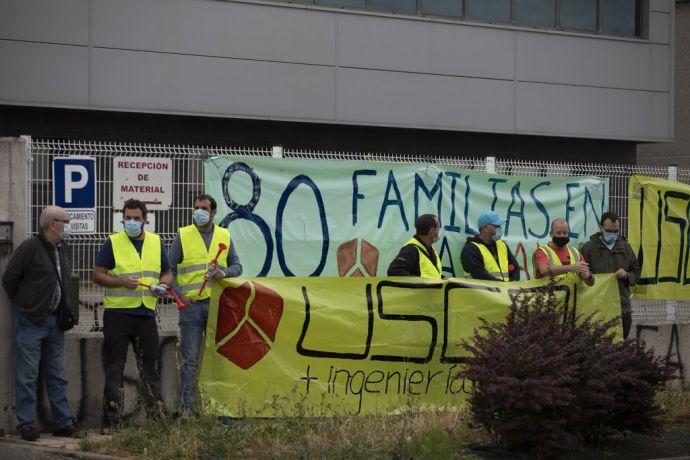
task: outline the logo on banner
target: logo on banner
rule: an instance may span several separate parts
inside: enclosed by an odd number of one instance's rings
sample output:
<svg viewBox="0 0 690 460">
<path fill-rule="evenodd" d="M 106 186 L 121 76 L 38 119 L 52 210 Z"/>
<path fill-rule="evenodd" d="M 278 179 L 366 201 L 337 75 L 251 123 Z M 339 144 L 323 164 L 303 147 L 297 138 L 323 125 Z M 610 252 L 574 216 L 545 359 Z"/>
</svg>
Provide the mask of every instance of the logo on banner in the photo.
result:
<svg viewBox="0 0 690 460">
<path fill-rule="evenodd" d="M 377 273 L 378 262 L 379 258 L 379 251 L 375 246 L 365 240 L 359 239 L 353 239 L 339 246 L 337 253 L 338 274 L 340 277 L 349 276 L 368 276 L 375 277 Z"/>
<path fill-rule="evenodd" d="M 215 340 L 217 352 L 242 369 L 247 370 L 257 363 L 270 351 L 275 339 L 276 333 L 283 311 L 283 300 L 281 296 L 271 289 L 254 282 L 246 282 L 235 288 L 226 288 L 219 297 L 219 302 Z"/>
</svg>

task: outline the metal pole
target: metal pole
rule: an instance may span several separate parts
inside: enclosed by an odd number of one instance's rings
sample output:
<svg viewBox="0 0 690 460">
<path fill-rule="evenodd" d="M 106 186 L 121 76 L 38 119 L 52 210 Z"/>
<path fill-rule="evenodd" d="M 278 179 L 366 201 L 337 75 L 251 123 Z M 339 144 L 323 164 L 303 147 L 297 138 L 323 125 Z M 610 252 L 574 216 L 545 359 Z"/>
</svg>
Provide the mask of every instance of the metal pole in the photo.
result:
<svg viewBox="0 0 690 460">
<path fill-rule="evenodd" d="M 486 161 L 485 168 L 485 172 L 491 174 L 496 174 L 496 157 L 492 156 L 488 156 L 485 160 Z"/>
</svg>

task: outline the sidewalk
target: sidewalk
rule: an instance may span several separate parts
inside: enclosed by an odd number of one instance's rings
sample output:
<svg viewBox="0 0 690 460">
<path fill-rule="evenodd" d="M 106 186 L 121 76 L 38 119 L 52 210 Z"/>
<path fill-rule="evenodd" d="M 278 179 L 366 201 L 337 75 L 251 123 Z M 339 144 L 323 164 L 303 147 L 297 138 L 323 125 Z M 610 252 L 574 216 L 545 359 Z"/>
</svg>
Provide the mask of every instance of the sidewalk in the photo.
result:
<svg viewBox="0 0 690 460">
<path fill-rule="evenodd" d="M 73 438 L 55 437 L 47 433 L 42 435 L 37 441 L 33 442 L 24 441 L 17 435 L 0 437 L 0 460 L 11 459 L 31 460 L 38 459 L 56 459 L 71 458 L 89 460 L 102 460 L 119 458 L 116 457 L 80 451 L 80 444 L 81 438 Z M 109 438 L 109 436 L 102 435 L 97 431 L 87 431 L 86 436 L 93 441 L 98 441 Z"/>
</svg>

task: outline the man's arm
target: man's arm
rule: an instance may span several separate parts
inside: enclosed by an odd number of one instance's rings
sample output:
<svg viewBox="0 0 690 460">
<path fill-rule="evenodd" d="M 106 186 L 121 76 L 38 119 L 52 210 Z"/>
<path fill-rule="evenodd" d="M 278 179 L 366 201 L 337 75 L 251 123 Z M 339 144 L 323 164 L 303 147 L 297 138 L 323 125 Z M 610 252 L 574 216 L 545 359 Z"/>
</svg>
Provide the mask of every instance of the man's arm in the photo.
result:
<svg viewBox="0 0 690 460">
<path fill-rule="evenodd" d="M 95 264 L 93 270 L 93 281 L 97 284 L 104 287 L 124 287 L 131 290 L 136 289 L 138 285 L 138 281 L 136 277 L 122 278 L 108 275 L 107 271 L 115 268 L 115 262 L 111 240 L 107 238 L 96 257 Z"/>
<path fill-rule="evenodd" d="M 628 278 L 628 285 L 633 286 L 637 284 L 641 276 L 641 269 L 637 258 L 634 253 L 630 244 L 626 242 L 626 251 L 631 261 L 627 270 Z"/>
<path fill-rule="evenodd" d="M 510 248 L 506 245 L 508 253 L 509 277 L 510 281 L 520 281 L 520 267 Z M 511 264 L 513 266 L 513 270 L 511 272 L 510 269 Z"/>
<path fill-rule="evenodd" d="M 11 301 L 16 294 L 25 270 L 29 265 L 31 257 L 30 251 L 27 250 L 28 244 L 20 244 L 19 246 L 10 259 L 2 278 L 2 285 Z"/>
<path fill-rule="evenodd" d="M 235 244 L 231 242 L 230 247 L 227 253 L 227 267 L 223 270 L 225 278 L 237 277 L 241 276 L 243 272 L 243 268 L 241 264 L 235 248 Z"/>
<path fill-rule="evenodd" d="M 419 267 L 419 251 L 415 247 L 411 246 L 403 246 L 396 257 L 389 266 L 387 272 L 387 276 L 420 276 Z"/>
<path fill-rule="evenodd" d="M 468 241 L 463 248 L 461 254 L 461 260 L 464 271 L 475 279 L 480 279 L 494 281 L 502 281 L 489 274 L 489 273 L 485 268 L 483 258 L 478 248 L 472 243 Z"/>
<path fill-rule="evenodd" d="M 159 278 L 159 283 L 164 284 L 170 286 L 173 280 L 172 267 L 170 260 L 163 244 L 163 242 L 161 239 L 161 274 Z"/>
</svg>

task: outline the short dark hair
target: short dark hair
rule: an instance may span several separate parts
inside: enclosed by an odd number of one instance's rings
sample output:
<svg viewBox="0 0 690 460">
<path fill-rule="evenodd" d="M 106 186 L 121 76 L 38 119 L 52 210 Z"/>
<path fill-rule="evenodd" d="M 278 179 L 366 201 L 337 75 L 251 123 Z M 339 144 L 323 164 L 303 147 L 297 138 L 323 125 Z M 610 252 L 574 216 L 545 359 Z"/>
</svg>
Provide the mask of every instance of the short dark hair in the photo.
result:
<svg viewBox="0 0 690 460">
<path fill-rule="evenodd" d="M 604 222 L 607 220 L 612 220 L 610 221 L 615 222 L 619 221 L 619 216 L 615 213 L 611 211 L 606 211 L 608 212 L 603 213 L 601 217 L 600 223 L 603 227 Z"/>
<path fill-rule="evenodd" d="M 194 200 L 194 203 L 201 200 L 206 200 L 210 202 L 211 211 L 212 210 L 216 210 L 217 206 L 217 203 L 215 199 L 211 196 L 207 194 L 199 194 L 201 195 L 196 196 Z"/>
<path fill-rule="evenodd" d="M 419 216 L 419 217 L 416 223 L 416 234 L 421 236 L 422 235 L 426 235 L 430 230 L 436 226 L 437 218 L 434 214 L 426 214 Z"/>
<path fill-rule="evenodd" d="M 147 210 L 146 206 L 142 201 L 135 199 L 129 199 L 125 201 L 122 212 L 124 219 L 124 214 L 126 209 L 140 209 L 142 212 L 142 218 L 146 218 L 147 214 Z"/>
</svg>

